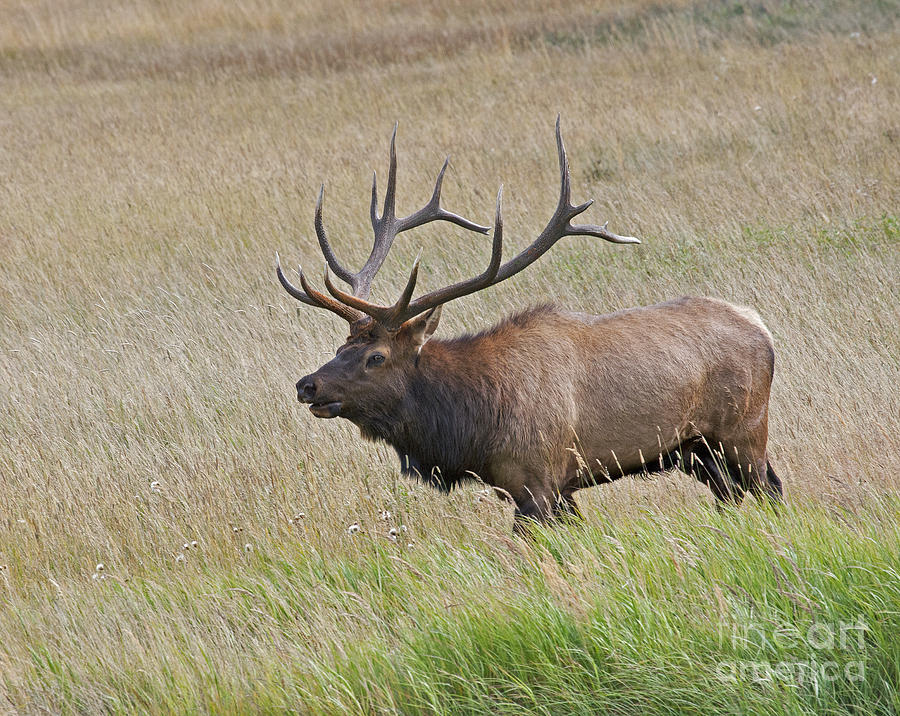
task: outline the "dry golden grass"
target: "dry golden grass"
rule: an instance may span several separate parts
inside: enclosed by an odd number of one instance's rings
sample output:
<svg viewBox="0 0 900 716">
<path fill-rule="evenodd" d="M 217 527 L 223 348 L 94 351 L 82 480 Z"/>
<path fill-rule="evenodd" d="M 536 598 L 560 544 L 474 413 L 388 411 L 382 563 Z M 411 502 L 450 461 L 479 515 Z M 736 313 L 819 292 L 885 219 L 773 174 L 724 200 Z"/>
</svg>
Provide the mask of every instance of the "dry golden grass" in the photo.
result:
<svg viewBox="0 0 900 716">
<path fill-rule="evenodd" d="M 345 337 L 341 321 L 293 303 L 274 281 L 273 254 L 314 267 L 320 262 L 312 230 L 312 209 L 320 181 L 326 181 L 326 221 L 340 256 L 358 265 L 368 253 L 368 189 L 371 170 L 385 171 L 389 129 L 399 119 L 399 211 L 424 201 L 445 152 L 453 155 L 444 193 L 446 206 L 488 223 L 498 185 L 505 183 L 508 254 L 538 232 L 554 206 L 557 181 L 552 123 L 559 112 L 573 168 L 573 198 L 597 198 L 590 219 L 644 238 L 639 248 L 571 239 L 515 280 L 447 307 L 440 335 L 482 328 L 513 309 L 543 299 L 598 313 L 688 293 L 715 295 L 757 307 L 775 336 L 779 357 L 772 404 L 771 449 L 791 502 L 854 507 L 897 488 L 900 451 L 900 171 L 900 43 L 893 23 L 872 21 L 851 34 L 852 12 L 757 41 L 752 18 L 718 28 L 699 15 L 638 1 L 617 5 L 465 3 L 298 4 L 209 0 L 199 3 L 0 3 L 0 566 L 0 687 L 15 708 L 61 708 L 69 696 L 48 686 L 30 648 L 36 642 L 55 645 L 81 680 L 144 667 L 149 684 L 165 690 L 161 667 L 173 650 L 188 650 L 173 673 L 193 662 L 237 680 L 263 661 L 298 660 L 315 671 L 317 654 L 361 629 L 334 604 L 314 605 L 298 632 L 232 622 L 230 606 L 203 603 L 202 590 L 259 566 L 263 555 L 296 563 L 369 554 L 345 532 L 357 520 L 370 536 L 387 534 L 382 509 L 408 525 L 411 552 L 454 543 L 496 544 L 509 529 L 509 510 L 493 500 L 476 502 L 477 485 L 446 498 L 398 478 L 390 449 L 362 443 L 349 424 L 317 421 L 295 403 L 294 381 L 320 364 Z M 475 272 L 486 260 L 488 244 L 442 226 L 401 237 L 375 288 L 377 298 L 391 297 L 416 251 L 423 246 L 423 289 Z M 630 483 L 583 493 L 588 512 L 705 511 L 709 497 L 681 475 Z M 144 621 L 141 604 L 105 602 L 92 575 L 101 561 L 109 581 L 142 580 L 154 597 L 180 605 L 170 623 Z"/>
</svg>

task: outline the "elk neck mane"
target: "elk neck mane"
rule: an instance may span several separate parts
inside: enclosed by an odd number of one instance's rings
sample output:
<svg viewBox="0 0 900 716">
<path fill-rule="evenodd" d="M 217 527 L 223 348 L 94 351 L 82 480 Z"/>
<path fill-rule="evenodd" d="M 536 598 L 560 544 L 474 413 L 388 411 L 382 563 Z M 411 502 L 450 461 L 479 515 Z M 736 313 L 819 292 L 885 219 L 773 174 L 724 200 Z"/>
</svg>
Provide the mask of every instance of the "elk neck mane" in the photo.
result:
<svg viewBox="0 0 900 716">
<path fill-rule="evenodd" d="M 457 484 L 483 472 L 485 457 L 493 453 L 493 442 L 505 419 L 503 394 L 508 390 L 503 371 L 496 366 L 514 335 L 539 326 L 559 315 L 559 309 L 551 304 L 542 304 L 511 315 L 492 327 L 479 332 L 446 339 L 431 339 L 422 348 L 409 384 L 409 391 L 397 414 L 359 424 L 364 439 L 387 442 L 396 449 L 404 473 L 415 475 L 436 487 L 448 491 Z"/>
</svg>

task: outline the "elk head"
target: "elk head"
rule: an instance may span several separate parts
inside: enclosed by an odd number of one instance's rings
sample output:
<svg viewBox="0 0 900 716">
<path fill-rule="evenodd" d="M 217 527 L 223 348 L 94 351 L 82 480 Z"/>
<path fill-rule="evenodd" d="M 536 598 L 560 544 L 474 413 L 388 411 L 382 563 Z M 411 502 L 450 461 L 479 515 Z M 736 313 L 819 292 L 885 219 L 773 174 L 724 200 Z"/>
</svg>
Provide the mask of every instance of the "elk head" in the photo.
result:
<svg viewBox="0 0 900 716">
<path fill-rule="evenodd" d="M 396 125 L 391 139 L 389 172 L 382 213 L 377 215 L 377 182 L 373 176 L 370 216 L 374 234 L 373 250 L 364 265 L 356 274 L 348 270 L 336 258 L 325 232 L 322 213 L 324 184 L 320 190 L 315 213 L 315 231 L 326 262 L 324 280 L 329 296 L 313 288 L 300 267 L 300 289 L 286 278 L 276 254 L 278 280 L 289 294 L 305 304 L 330 310 L 350 323 L 350 336 L 331 361 L 297 382 L 298 400 L 309 405 L 313 415 L 320 418 L 344 417 L 363 427 L 396 416 L 404 400 L 409 399 L 409 385 L 422 348 L 437 328 L 442 304 L 500 282 L 525 269 L 564 236 L 582 235 L 597 237 L 615 243 L 641 243 L 637 238 L 613 234 L 603 225 L 574 225 L 570 222 L 593 203 L 592 199 L 575 207 L 570 201 L 570 175 L 558 117 L 556 131 L 561 186 L 557 207 L 543 231 L 527 248 L 501 266 L 503 231 L 501 207 L 502 189 L 498 192 L 490 262 L 482 274 L 433 291 L 413 299 L 418 274 L 419 258 L 415 260 L 405 287 L 397 301 L 389 307 L 369 302 L 372 280 L 384 262 L 397 234 L 434 221 L 445 221 L 485 235 L 492 227 L 482 226 L 440 207 L 442 181 L 450 160 L 448 156 L 437 178 L 432 196 L 425 206 L 402 219 L 395 216 L 396 165 Z M 348 293 L 332 283 L 331 272 L 351 287 Z"/>
</svg>

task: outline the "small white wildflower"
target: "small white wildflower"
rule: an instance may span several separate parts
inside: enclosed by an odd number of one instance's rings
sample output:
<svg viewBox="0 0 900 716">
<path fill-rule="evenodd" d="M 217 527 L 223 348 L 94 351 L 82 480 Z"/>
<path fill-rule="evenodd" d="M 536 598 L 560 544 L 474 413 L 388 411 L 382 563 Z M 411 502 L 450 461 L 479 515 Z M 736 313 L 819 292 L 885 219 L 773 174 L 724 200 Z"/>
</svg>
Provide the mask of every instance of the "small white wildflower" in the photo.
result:
<svg viewBox="0 0 900 716">
<path fill-rule="evenodd" d="M 199 545 L 197 540 L 193 540 L 190 544 L 191 544 L 191 548 L 196 549 L 197 549 Z"/>
<path fill-rule="evenodd" d="M 352 523 L 348 528 L 348 534 L 352 535 L 355 534 L 360 531 L 360 527 L 358 523 Z"/>
<path fill-rule="evenodd" d="M 233 526 L 232 529 L 232 531 L 233 533 L 237 533 L 241 531 L 241 528 L 237 526 Z"/>
<path fill-rule="evenodd" d="M 95 568 L 95 571 L 99 573 L 99 572 L 103 572 L 106 566 L 102 563 L 98 563 Z"/>
<path fill-rule="evenodd" d="M 250 552 L 254 549 L 251 543 L 245 543 L 244 548 L 245 552 Z"/>
<path fill-rule="evenodd" d="M 754 108 L 754 110 L 758 112 L 762 110 L 762 108 L 760 105 L 756 105 Z"/>
<path fill-rule="evenodd" d="M 391 516 L 390 512 L 386 510 L 382 510 L 380 513 L 380 518 L 382 521 L 386 521 L 390 520 Z"/>
<path fill-rule="evenodd" d="M 183 546 L 183 550 L 187 551 L 188 550 L 189 550 L 191 546 L 190 543 L 184 543 Z"/>
<path fill-rule="evenodd" d="M 155 480 L 150 483 L 150 487 L 151 491 L 159 493 L 160 491 L 161 493 L 161 485 L 159 481 Z"/>
<path fill-rule="evenodd" d="M 185 562 L 186 558 L 184 554 L 183 553 L 179 553 L 175 558 L 175 563 L 180 563 Z"/>
<path fill-rule="evenodd" d="M 96 581 L 97 580 L 98 580 L 100 575 L 96 572 L 92 574 L 92 579 Z"/>
<path fill-rule="evenodd" d="M 399 531 L 395 528 L 391 528 L 388 533 L 389 538 L 395 542 L 399 534 Z"/>
<path fill-rule="evenodd" d="M 414 544 L 414 543 L 411 542 L 407 544 L 407 548 L 412 548 Z"/>
<path fill-rule="evenodd" d="M 407 532 L 408 530 L 406 525 L 405 524 L 401 524 L 400 529 L 403 532 Z"/>
</svg>

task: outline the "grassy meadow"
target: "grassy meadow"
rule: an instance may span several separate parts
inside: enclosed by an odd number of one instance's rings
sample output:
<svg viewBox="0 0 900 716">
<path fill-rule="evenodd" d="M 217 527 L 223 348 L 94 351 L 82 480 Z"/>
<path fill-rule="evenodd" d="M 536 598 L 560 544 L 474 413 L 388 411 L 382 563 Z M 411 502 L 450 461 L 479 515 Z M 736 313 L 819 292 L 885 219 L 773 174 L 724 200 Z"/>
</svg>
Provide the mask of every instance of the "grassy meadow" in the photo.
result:
<svg viewBox="0 0 900 716">
<path fill-rule="evenodd" d="M 410 714 L 898 713 L 900 704 L 900 2 L 770 0 L 387 2 L 257 0 L 0 2 L 0 713 L 263 712 Z M 571 164 L 573 200 L 597 199 L 584 219 L 643 239 L 638 247 L 584 238 L 564 239 L 531 269 L 496 287 L 445 306 L 439 337 L 486 328 L 505 314 L 540 300 L 597 313 L 689 294 L 715 295 L 757 308 L 774 335 L 777 352 L 769 447 L 789 505 L 776 516 L 748 499 L 738 512 L 717 513 L 708 491 L 678 472 L 579 492 L 586 523 L 538 531 L 532 543 L 512 537 L 512 508 L 477 483 L 446 496 L 399 477 L 392 449 L 363 442 L 349 422 L 316 420 L 296 400 L 294 382 L 329 358 L 347 335 L 344 321 L 291 300 L 274 279 L 274 254 L 320 277 L 312 213 L 320 182 L 326 182 L 325 222 L 340 259 L 359 267 L 371 248 L 368 206 L 372 170 L 385 177 L 390 130 L 398 120 L 398 212 L 407 213 L 424 204 L 446 153 L 445 207 L 487 224 L 502 182 L 507 257 L 530 242 L 555 207 L 558 185 L 553 125 L 559 112 Z M 392 302 L 416 253 L 422 248 L 421 291 L 482 271 L 490 240 L 440 223 L 401 235 L 374 286 L 374 299 Z"/>
</svg>

